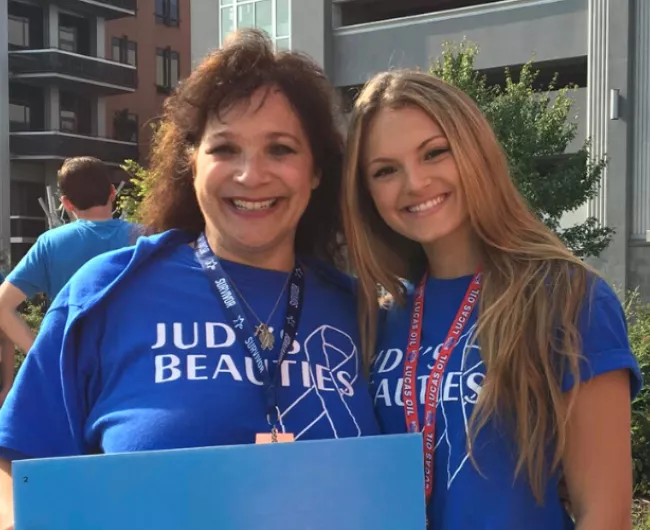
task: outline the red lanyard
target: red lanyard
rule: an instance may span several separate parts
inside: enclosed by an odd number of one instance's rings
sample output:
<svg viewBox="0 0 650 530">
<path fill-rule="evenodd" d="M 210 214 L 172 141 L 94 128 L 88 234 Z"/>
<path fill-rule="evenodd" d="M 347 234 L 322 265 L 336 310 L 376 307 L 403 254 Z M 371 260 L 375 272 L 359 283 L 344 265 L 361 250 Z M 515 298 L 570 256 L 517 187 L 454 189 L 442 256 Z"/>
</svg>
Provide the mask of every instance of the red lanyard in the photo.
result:
<svg viewBox="0 0 650 530">
<path fill-rule="evenodd" d="M 480 267 L 468 288 L 464 299 L 452 324 L 429 376 L 426 390 L 423 433 L 425 486 L 426 502 L 430 499 L 433 488 L 433 479 L 436 413 L 439 398 L 440 386 L 447 363 L 478 301 L 481 287 L 482 273 Z M 418 414 L 417 367 L 421 340 L 424 305 L 424 296 L 427 279 L 425 274 L 416 290 L 415 294 L 408 339 L 404 368 L 402 394 L 407 429 L 409 433 L 420 432 L 420 426 Z"/>
</svg>

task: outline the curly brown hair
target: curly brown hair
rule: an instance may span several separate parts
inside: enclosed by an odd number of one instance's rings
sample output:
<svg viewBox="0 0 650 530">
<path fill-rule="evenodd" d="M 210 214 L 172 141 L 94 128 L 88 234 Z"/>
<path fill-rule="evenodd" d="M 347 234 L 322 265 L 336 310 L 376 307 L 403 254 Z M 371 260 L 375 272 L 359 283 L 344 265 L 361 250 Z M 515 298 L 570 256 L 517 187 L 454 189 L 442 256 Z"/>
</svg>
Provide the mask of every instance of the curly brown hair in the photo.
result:
<svg viewBox="0 0 650 530">
<path fill-rule="evenodd" d="M 214 51 L 185 79 L 165 102 L 162 121 L 154 139 L 150 163 L 154 185 L 142 204 L 142 218 L 149 231 L 153 233 L 174 229 L 181 229 L 198 236 L 206 225 L 198 204 L 193 184 L 192 152 L 200 143 L 208 118 L 226 111 L 239 102 L 246 101 L 260 88 L 278 88 L 287 98 L 299 118 L 308 138 L 315 166 L 321 177 L 319 187 L 314 191 L 297 228 L 295 247 L 298 254 L 320 258 L 336 265 L 341 265 L 339 237 L 342 232 L 341 212 L 338 206 L 342 179 L 343 140 L 337 117 L 338 111 L 334 89 L 319 66 L 307 56 L 293 51 L 274 52 L 272 42 L 264 33 L 254 29 L 243 29 L 231 36 L 220 49 Z"/>
</svg>

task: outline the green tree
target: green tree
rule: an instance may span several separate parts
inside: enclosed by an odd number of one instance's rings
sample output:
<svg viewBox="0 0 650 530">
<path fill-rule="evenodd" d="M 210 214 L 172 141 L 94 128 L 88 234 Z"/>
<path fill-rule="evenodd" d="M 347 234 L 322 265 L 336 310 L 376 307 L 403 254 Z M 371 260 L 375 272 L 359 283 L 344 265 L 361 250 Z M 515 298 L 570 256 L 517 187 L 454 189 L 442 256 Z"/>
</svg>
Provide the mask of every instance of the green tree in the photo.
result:
<svg viewBox="0 0 650 530">
<path fill-rule="evenodd" d="M 141 222 L 140 207 L 141 203 L 151 188 L 153 181 L 153 174 L 144 168 L 137 162 L 133 160 L 128 160 L 120 167 L 130 175 L 129 185 L 121 190 L 117 198 L 117 205 L 122 217 L 127 220 L 133 222 Z"/>
<path fill-rule="evenodd" d="M 154 179 L 154 174 L 141 166 L 137 161 L 131 160 L 127 160 L 120 166 L 129 176 L 129 184 L 121 190 L 116 202 L 117 206 L 122 218 L 132 222 L 138 223 L 142 222 L 140 207 L 142 201 L 147 195 L 152 187 Z M 150 123 L 152 131 L 152 146 L 155 145 L 163 131 L 160 122 Z"/>
<path fill-rule="evenodd" d="M 572 86 L 559 88 L 555 86 L 555 80 L 543 90 L 536 90 L 535 85 L 538 74 L 531 61 L 523 66 L 517 81 L 507 68 L 505 87 L 487 85 L 486 77 L 474 68 L 478 46 L 464 41 L 458 45 L 447 42 L 442 54 L 431 67 L 430 73 L 460 88 L 476 101 L 491 124 L 507 156 L 512 177 L 531 208 L 579 257 L 597 256 L 609 243 L 614 230 L 600 225 L 596 218 L 591 217 L 573 227 L 563 228 L 560 224 L 562 216 L 579 208 L 597 194 L 606 160 L 589 157 L 589 142 L 585 141 L 580 150 L 567 155 L 567 148 L 577 135 L 577 125 L 569 119 L 573 102 L 571 96 Z"/>
</svg>

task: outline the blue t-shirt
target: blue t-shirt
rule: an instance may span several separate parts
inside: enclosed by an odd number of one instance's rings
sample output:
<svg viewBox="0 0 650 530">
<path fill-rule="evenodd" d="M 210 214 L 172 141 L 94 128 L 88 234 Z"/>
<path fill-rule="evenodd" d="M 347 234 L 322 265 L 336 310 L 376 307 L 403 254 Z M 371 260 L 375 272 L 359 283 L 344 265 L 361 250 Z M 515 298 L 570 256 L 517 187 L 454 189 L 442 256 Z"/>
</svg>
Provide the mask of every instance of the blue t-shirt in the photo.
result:
<svg viewBox="0 0 650 530">
<path fill-rule="evenodd" d="M 551 477 L 545 488 L 545 505 L 540 507 L 537 503 L 524 473 L 515 480 L 516 447 L 511 437 L 490 423 L 479 432 L 473 451 L 479 470 L 475 468 L 467 453 L 468 425 L 485 376 L 485 370 L 478 345 L 466 341 L 476 330 L 476 309 L 468 322 L 448 362 L 441 386 L 436 417 L 436 441 L 434 461 L 434 491 L 427 511 L 433 529 L 440 530 L 542 530 L 575 528 L 557 496 L 558 476 Z M 586 379 L 617 369 L 629 369 L 631 373 L 632 393 L 636 394 L 640 389 L 641 375 L 628 343 L 625 318 L 619 300 L 603 280 L 597 280 L 592 292 L 591 304 L 586 304 L 580 323 L 585 361 L 581 369 L 581 378 Z M 380 333 L 377 358 L 373 368 L 371 388 L 379 421 L 385 433 L 402 433 L 406 431 L 402 396 L 403 362 L 413 298 L 412 293 L 405 309 L 394 305 L 388 312 Z M 468 276 L 450 280 L 430 279 L 426 287 L 421 351 L 417 374 L 417 386 L 419 393 L 419 418 L 423 422 L 424 396 L 429 373 L 473 277 Z M 569 377 L 562 383 L 565 391 L 572 386 L 573 380 Z"/>
<path fill-rule="evenodd" d="M 269 433 L 263 388 L 247 350 L 236 338 L 235 330 L 182 232 L 175 231 L 140 239 L 136 246 L 97 257 L 79 271 L 57 297 L 0 413 L 0 456 L 6 458 L 59 456 L 103 452 L 107 453 L 254 443 L 256 433 Z M 361 370 L 354 296 L 349 278 L 317 262 L 306 264 L 304 303 L 296 340 L 280 370 L 278 397 L 282 425 L 299 440 L 355 437 L 379 433 L 368 387 Z M 288 274 L 224 262 L 224 268 L 260 319 L 269 315 L 284 285 Z M 285 315 L 286 291 L 270 324 L 278 331 Z M 277 350 L 267 356 L 273 374 Z"/>
<path fill-rule="evenodd" d="M 5 279 L 22 291 L 29 298 L 38 293 L 45 293 L 50 299 L 54 299 L 59 292 L 77 270 L 92 258 L 103 253 L 133 244 L 137 235 L 136 226 L 121 219 L 114 219 L 102 221 L 79 220 L 48 230 L 41 235 L 23 258 Z"/>
</svg>

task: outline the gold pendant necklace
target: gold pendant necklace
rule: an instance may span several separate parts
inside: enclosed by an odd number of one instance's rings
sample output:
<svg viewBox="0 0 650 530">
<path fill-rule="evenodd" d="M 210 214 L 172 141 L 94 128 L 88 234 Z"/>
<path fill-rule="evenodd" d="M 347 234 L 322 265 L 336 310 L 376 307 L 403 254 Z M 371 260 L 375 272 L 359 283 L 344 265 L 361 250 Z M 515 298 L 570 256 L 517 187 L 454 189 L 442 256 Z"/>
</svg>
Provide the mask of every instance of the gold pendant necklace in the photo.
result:
<svg viewBox="0 0 650 530">
<path fill-rule="evenodd" d="M 275 338 L 268 325 L 261 322 L 255 329 L 255 336 L 259 339 L 261 346 L 262 350 L 272 350 L 274 346 L 275 342 Z"/>
</svg>

